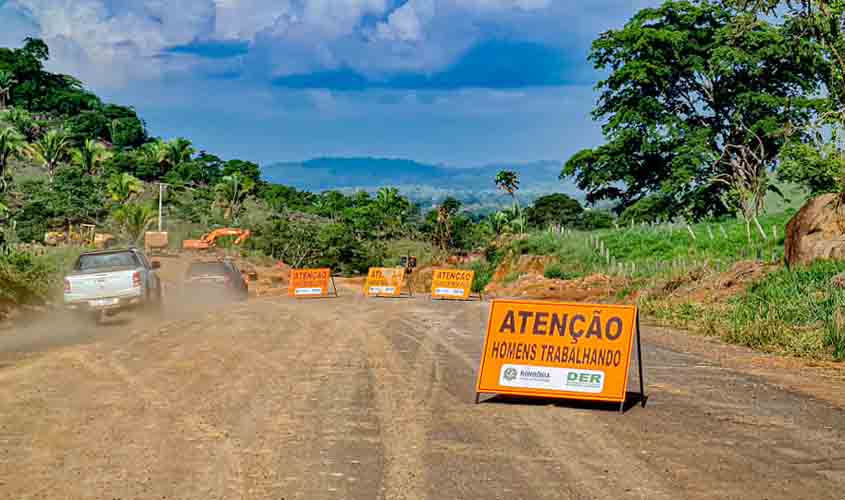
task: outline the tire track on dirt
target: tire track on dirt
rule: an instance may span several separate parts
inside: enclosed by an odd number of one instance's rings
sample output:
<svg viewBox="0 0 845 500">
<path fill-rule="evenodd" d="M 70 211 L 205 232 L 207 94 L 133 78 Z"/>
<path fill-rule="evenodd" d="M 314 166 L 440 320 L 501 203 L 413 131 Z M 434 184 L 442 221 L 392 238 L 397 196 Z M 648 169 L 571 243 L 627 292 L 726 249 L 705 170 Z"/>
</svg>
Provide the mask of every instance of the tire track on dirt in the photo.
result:
<svg viewBox="0 0 845 500">
<path fill-rule="evenodd" d="M 333 476 L 319 480 L 313 477 L 324 461 L 321 452 L 330 446 L 329 441 L 334 438 L 325 421 L 332 417 L 323 405 L 332 401 L 317 397 L 327 389 L 326 379 L 335 371 L 347 368 L 341 355 L 354 347 L 354 339 L 350 337 L 338 337 L 327 334 L 339 318 L 338 312 L 334 311 L 316 320 L 307 320 L 297 325 L 296 332 L 290 335 L 290 342 L 280 345 L 267 344 L 265 353 L 252 348 L 253 356 L 277 378 L 269 381 L 266 376 L 261 377 L 263 382 L 252 390 L 253 397 L 235 426 L 246 460 L 247 477 L 242 492 L 242 498 L 311 498 L 333 487 L 326 484 Z M 343 422 L 354 417 L 350 413 L 335 420 Z M 290 376 L 292 365 L 294 374 L 308 373 L 308 377 Z M 333 386 L 327 390 L 343 392 L 345 388 Z M 287 364 L 278 360 L 274 353 L 287 359 Z"/>
<path fill-rule="evenodd" d="M 509 498 L 530 500 L 567 498 L 573 500 L 585 498 L 574 486 L 570 478 L 577 476 L 566 468 L 566 460 L 548 453 L 547 442 L 534 435 L 511 410 L 499 411 L 474 405 L 472 399 L 475 369 L 470 356 L 445 339 L 440 331 L 441 327 L 464 313 L 460 311 L 449 314 L 426 314 L 422 311 L 416 311 L 404 316 L 399 322 L 404 328 L 394 330 L 397 334 L 431 350 L 432 355 L 438 362 L 438 366 L 448 366 L 453 373 L 440 375 L 445 380 L 462 381 L 467 389 L 455 391 L 443 385 L 437 386 L 437 392 L 432 398 L 429 410 L 438 416 L 438 422 L 429 428 L 439 436 L 437 440 L 428 439 L 425 460 L 426 471 L 439 468 L 445 456 L 458 461 L 462 458 L 486 465 L 489 475 L 480 483 L 478 478 L 461 478 L 451 486 L 458 498 L 466 496 L 479 497 L 499 497 L 503 494 Z M 444 492 L 430 483 L 432 499 Z M 536 453 L 516 452 L 527 447 L 536 449 Z M 453 377 L 455 369 L 463 376 Z M 458 362 L 453 364 L 446 361 L 450 358 Z"/>
<path fill-rule="evenodd" d="M 366 339 L 369 369 L 374 379 L 375 395 L 384 452 L 385 469 L 383 479 L 384 499 L 389 500 L 416 500 L 426 498 L 426 481 L 423 454 L 427 439 L 427 431 L 431 417 L 431 404 L 440 381 L 438 363 L 432 352 L 433 343 L 425 341 L 420 343 L 412 362 L 406 362 L 391 341 L 390 334 L 400 320 L 400 315 L 391 314 L 378 322 L 368 319 Z M 365 309 L 361 316 L 368 318 L 370 311 Z"/>
</svg>

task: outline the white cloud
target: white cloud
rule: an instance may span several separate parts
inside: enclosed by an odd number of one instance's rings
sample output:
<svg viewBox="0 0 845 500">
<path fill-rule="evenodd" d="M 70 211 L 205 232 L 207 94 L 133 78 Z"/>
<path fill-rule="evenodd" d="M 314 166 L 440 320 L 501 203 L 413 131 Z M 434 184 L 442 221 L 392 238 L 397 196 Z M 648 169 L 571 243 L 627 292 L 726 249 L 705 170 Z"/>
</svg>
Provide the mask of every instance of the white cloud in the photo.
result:
<svg viewBox="0 0 845 500">
<path fill-rule="evenodd" d="M 530 10 L 543 9 L 551 5 L 552 0 L 454 0 L 455 4 L 464 8 L 504 9 L 517 9 Z"/>
<path fill-rule="evenodd" d="M 73 73 L 96 88 L 118 88 L 137 80 L 156 80 L 170 74 L 195 70 L 216 73 L 236 66 L 252 77 L 265 78 L 317 71 L 349 68 L 373 78 L 403 70 L 432 74 L 449 66 L 473 45 L 492 36 L 562 45 L 561 24 L 572 28 L 566 33 L 567 40 L 589 31 L 600 17 L 628 16 L 633 7 L 657 0 L 593 0 L 589 2 L 542 0 L 410 0 L 398 5 L 395 0 L 8 0 L 0 10 L 0 26 L 13 26 L 16 38 L 25 33 L 44 37 L 54 54 L 49 67 L 56 71 Z M 231 61 L 203 59 L 197 55 L 168 53 L 168 49 L 195 41 L 245 41 L 251 50 L 235 64 Z"/>
<path fill-rule="evenodd" d="M 377 35 L 383 39 L 407 42 L 414 42 L 421 41 L 424 37 L 424 28 L 435 15 L 436 10 L 434 0 L 411 0 L 391 13 L 388 17 L 386 22 L 380 22 L 377 27 Z"/>
</svg>

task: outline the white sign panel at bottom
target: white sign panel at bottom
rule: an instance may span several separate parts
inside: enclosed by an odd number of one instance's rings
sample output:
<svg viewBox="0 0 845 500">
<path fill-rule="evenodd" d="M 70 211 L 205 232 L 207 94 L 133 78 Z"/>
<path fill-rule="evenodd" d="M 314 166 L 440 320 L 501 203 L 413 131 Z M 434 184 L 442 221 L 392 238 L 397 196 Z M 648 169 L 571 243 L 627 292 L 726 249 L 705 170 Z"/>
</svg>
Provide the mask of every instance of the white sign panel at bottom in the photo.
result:
<svg viewBox="0 0 845 500">
<path fill-rule="evenodd" d="M 521 388 L 554 390 L 570 392 L 595 393 L 602 393 L 606 373 L 602 371 L 523 365 L 506 364 L 501 367 L 499 384 L 503 386 Z"/>
</svg>

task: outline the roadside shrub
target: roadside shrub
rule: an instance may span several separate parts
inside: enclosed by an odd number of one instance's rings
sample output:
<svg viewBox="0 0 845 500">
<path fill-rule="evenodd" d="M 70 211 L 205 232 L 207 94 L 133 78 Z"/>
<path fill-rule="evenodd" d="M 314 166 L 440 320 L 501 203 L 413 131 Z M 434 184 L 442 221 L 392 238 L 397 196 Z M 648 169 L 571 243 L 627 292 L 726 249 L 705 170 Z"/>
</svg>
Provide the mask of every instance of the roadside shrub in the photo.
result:
<svg viewBox="0 0 845 500">
<path fill-rule="evenodd" d="M 472 293 L 481 293 L 488 284 L 491 281 L 496 268 L 496 264 L 492 262 L 484 260 L 480 260 L 471 263 L 469 268 L 475 272 L 474 280 L 472 286 Z"/>
<path fill-rule="evenodd" d="M 7 247 L 0 249 L 0 303 L 16 305 L 33 305 L 47 302 L 60 285 L 62 281 L 63 264 L 61 259 L 44 256 L 38 256 Z"/>
</svg>

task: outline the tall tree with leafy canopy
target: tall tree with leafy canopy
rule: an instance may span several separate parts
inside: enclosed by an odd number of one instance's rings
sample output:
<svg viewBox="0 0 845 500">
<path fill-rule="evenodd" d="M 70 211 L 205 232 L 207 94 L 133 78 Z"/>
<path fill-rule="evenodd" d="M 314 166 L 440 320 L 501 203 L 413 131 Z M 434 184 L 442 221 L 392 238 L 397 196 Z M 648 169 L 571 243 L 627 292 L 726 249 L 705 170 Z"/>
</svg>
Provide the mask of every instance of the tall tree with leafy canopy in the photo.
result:
<svg viewBox="0 0 845 500">
<path fill-rule="evenodd" d="M 7 171 L 11 159 L 21 157 L 24 153 L 26 149 L 26 143 L 24 137 L 17 130 L 9 126 L 4 127 L 0 127 L 0 184 L 5 192 Z"/>
<path fill-rule="evenodd" d="M 13 85 L 18 82 L 10 71 L 0 70 L 0 110 L 5 109 L 11 96 L 11 92 Z"/>
<path fill-rule="evenodd" d="M 537 198 L 532 206 L 526 209 L 526 219 L 529 224 L 538 227 L 547 227 L 551 225 L 561 225 L 571 227 L 576 226 L 584 210 L 580 203 L 575 199 L 563 193 L 556 193 Z"/>
<path fill-rule="evenodd" d="M 602 122 L 607 144 L 581 151 L 568 160 L 560 176 L 575 176 L 578 186 L 587 192 L 589 202 L 604 200 L 616 201 L 620 210 L 647 196 L 662 197 L 670 215 L 682 214 L 697 217 L 729 211 L 723 200 L 730 187 L 714 180 L 729 173 L 733 150 L 754 146 L 759 137 L 763 142 L 762 172 L 771 169 L 786 138 L 798 136 L 821 105 L 819 76 L 827 65 L 817 43 L 811 40 L 792 37 L 785 28 L 725 6 L 705 1 L 666 1 L 661 7 L 641 10 L 622 29 L 605 32 L 593 44 L 590 58 L 597 69 L 610 72 L 608 77 L 599 83 L 600 95 L 593 117 Z"/>
<path fill-rule="evenodd" d="M 495 177 L 495 183 L 499 189 L 504 191 L 509 194 L 512 200 L 512 212 L 514 216 L 513 218 L 517 223 L 520 228 L 520 232 L 524 232 L 525 221 L 521 214 L 521 212 L 518 201 L 516 197 L 516 192 L 519 188 L 520 181 L 516 172 L 509 170 L 500 170 Z"/>
<path fill-rule="evenodd" d="M 62 164 L 67 162 L 70 156 L 71 146 L 69 138 L 65 132 L 61 130 L 55 129 L 51 130 L 36 142 L 30 145 L 28 150 L 31 157 L 41 164 L 45 169 L 51 182 L 54 178 L 56 169 Z"/>
<path fill-rule="evenodd" d="M 829 103 L 827 110 L 827 118 L 835 119 L 841 124 L 845 123 L 845 3 L 841 0 L 724 0 L 725 4 L 756 15 L 761 14 L 777 16 L 785 20 L 784 26 L 793 37 L 812 40 L 818 43 L 824 52 L 826 59 L 830 64 L 822 75 L 828 91 Z"/>
<path fill-rule="evenodd" d="M 233 174 L 222 177 L 221 181 L 215 185 L 216 204 L 224 210 L 224 218 L 229 219 L 237 217 L 244 202 L 247 198 L 255 189 L 255 183 L 251 178 L 245 177 L 238 173 Z"/>
</svg>

